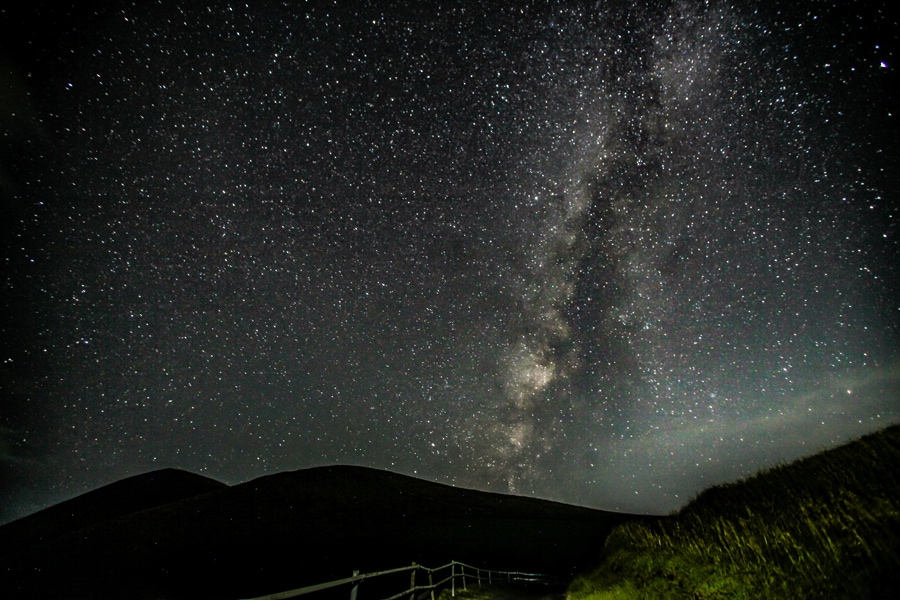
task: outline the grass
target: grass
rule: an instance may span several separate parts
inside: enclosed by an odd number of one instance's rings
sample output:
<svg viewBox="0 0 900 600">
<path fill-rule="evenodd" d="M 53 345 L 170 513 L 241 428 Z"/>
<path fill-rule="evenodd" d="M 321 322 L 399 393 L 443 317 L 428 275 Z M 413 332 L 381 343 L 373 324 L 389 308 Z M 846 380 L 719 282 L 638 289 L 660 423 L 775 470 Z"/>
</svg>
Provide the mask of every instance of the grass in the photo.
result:
<svg viewBox="0 0 900 600">
<path fill-rule="evenodd" d="M 496 583 L 490 584 L 484 583 L 480 585 L 470 582 L 465 590 L 458 588 L 452 597 L 450 589 L 445 588 L 436 596 L 437 600 L 562 600 L 564 596 L 564 588 L 560 586 L 549 586 L 537 584 Z"/>
<path fill-rule="evenodd" d="M 841 447 L 796 462 L 759 473 L 743 481 L 707 489 L 675 515 L 627 522 L 614 528 L 603 548 L 601 565 L 594 572 L 576 578 L 568 589 L 567 600 L 620 600 L 646 598 L 742 599 L 747 598 L 893 598 L 900 587 L 900 426 L 894 426 Z"/>
</svg>

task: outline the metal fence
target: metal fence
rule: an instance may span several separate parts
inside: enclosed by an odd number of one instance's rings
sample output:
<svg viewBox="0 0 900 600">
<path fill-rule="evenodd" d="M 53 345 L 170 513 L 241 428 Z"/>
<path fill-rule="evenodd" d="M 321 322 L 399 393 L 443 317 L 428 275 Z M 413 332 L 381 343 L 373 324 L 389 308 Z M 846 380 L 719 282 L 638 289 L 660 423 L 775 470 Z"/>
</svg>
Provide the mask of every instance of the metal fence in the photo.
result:
<svg viewBox="0 0 900 600">
<path fill-rule="evenodd" d="M 424 597 L 430 593 L 430 599 L 435 600 L 435 589 L 449 585 L 453 597 L 459 581 L 463 590 L 467 589 L 467 581 L 479 584 L 499 582 L 530 582 L 546 584 L 557 584 L 562 583 L 558 578 L 543 574 L 493 570 L 477 568 L 457 561 L 452 561 L 446 565 L 435 568 L 430 568 L 414 563 L 408 566 L 376 572 L 360 574 L 356 570 L 350 577 L 253 598 L 248 600 L 278 600 L 300 596 L 340 586 L 350 586 L 350 600 L 357 600 L 359 584 L 365 580 L 405 572 L 410 572 L 409 588 L 381 600 L 398 600 L 407 596 L 411 600 Z M 416 577 L 420 573 L 427 577 L 427 583 L 422 582 L 422 575 Z"/>
</svg>

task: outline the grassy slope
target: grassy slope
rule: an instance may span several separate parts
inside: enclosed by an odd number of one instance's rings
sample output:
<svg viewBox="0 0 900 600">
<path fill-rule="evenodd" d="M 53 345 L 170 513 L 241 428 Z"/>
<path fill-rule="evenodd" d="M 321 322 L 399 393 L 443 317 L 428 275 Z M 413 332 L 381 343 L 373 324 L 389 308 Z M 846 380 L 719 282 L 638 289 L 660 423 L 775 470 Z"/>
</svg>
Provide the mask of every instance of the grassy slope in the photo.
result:
<svg viewBox="0 0 900 600">
<path fill-rule="evenodd" d="M 660 598 L 893 598 L 900 587 L 900 426 L 894 426 L 841 447 L 783 466 L 765 471 L 743 481 L 706 490 L 674 516 L 625 523 L 614 529 L 604 545 L 602 565 L 594 572 L 574 580 L 567 593 L 568 600 Z"/>
<path fill-rule="evenodd" d="M 480 585 L 469 581 L 466 589 L 456 589 L 453 596 L 449 588 L 443 588 L 437 596 L 437 600 L 562 600 L 564 596 L 564 586 L 551 586 L 539 584 L 522 584 L 484 583 Z"/>
</svg>

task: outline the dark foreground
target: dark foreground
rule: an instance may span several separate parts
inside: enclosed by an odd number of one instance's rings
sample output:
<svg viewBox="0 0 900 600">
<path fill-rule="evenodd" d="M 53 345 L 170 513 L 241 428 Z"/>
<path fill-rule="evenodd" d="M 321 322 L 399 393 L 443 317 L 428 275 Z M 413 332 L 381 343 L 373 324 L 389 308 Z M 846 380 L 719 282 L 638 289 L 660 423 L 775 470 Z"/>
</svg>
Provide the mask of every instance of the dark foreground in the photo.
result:
<svg viewBox="0 0 900 600">
<path fill-rule="evenodd" d="M 418 563 L 436 567 L 454 559 L 495 569 L 532 570 L 568 577 L 595 564 L 602 542 L 614 526 L 635 517 L 538 500 L 459 489 L 386 472 L 357 467 L 324 467 L 269 476 L 233 487 L 182 471 L 161 471 L 124 480 L 0 528 L 0 597 L 8 599 L 47 597 L 84 598 L 246 598 L 350 576 L 353 570 L 366 572 Z"/>
</svg>

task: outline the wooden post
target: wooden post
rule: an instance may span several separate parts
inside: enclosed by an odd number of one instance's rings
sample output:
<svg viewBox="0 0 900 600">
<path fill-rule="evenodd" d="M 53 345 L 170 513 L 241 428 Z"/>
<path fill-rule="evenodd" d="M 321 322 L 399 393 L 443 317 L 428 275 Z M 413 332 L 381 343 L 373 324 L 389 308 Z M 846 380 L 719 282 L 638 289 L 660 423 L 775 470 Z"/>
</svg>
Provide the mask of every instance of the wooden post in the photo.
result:
<svg viewBox="0 0 900 600">
<path fill-rule="evenodd" d="M 417 568 L 413 568 L 411 572 L 410 581 L 410 587 L 411 593 L 410 600 L 415 600 L 415 583 Z M 417 567 L 417 565 L 414 561 L 412 564 L 413 567 Z"/>
<path fill-rule="evenodd" d="M 351 589 L 350 600 L 357 600 L 358 586 L 359 588 L 358 581 L 352 583 L 353 584 Z M 359 570 L 353 570 L 353 577 L 359 575 Z"/>
</svg>

